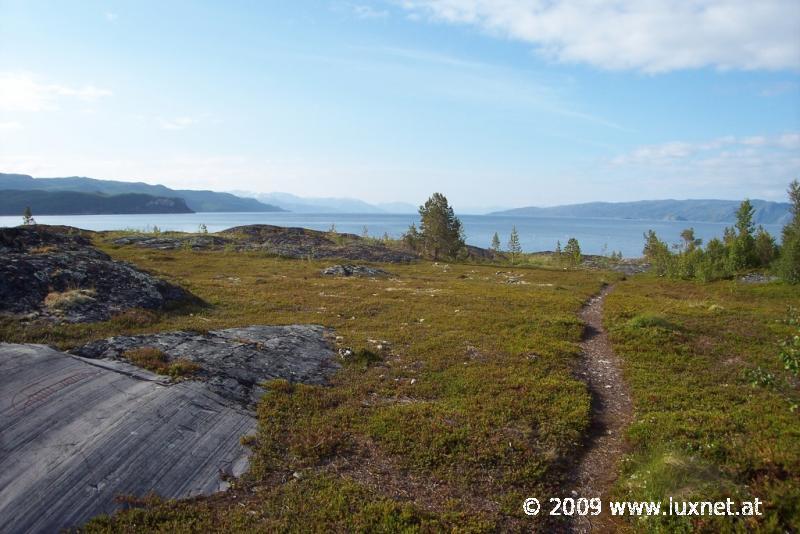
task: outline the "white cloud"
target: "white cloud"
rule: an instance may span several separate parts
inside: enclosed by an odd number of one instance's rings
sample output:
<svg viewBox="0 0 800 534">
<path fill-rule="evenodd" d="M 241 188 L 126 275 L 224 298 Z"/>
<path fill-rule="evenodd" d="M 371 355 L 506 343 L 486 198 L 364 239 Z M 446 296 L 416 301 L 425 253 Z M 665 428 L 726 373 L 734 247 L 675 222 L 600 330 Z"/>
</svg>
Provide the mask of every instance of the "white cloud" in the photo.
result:
<svg viewBox="0 0 800 534">
<path fill-rule="evenodd" d="M 119 17 L 120 16 L 116 13 L 110 12 L 106 12 L 105 15 L 106 20 L 110 22 L 115 22 Z"/>
<path fill-rule="evenodd" d="M 73 87 L 64 85 L 43 83 L 38 81 L 31 75 L 22 73 L 0 73 L 0 111 L 17 112 L 15 111 L 33 112 L 58 109 L 60 100 L 69 99 L 74 99 L 84 102 L 90 102 L 113 94 L 110 90 L 99 88 L 93 85 L 86 85 L 79 87 Z"/>
<path fill-rule="evenodd" d="M 14 121 L 9 121 L 7 122 L 0 122 L 0 131 L 7 131 L 18 130 L 22 128 L 22 124 L 18 122 Z"/>
<path fill-rule="evenodd" d="M 730 136 L 697 143 L 673 142 L 640 147 L 626 154 L 611 159 L 607 168 L 614 176 L 625 176 L 637 182 L 637 188 L 649 188 L 659 195 L 693 195 L 704 194 L 718 198 L 732 198 L 745 196 L 785 201 L 784 192 L 786 185 L 800 174 L 800 132 L 772 136 L 755 136 L 738 138 Z"/>
<path fill-rule="evenodd" d="M 800 18 L 800 2 L 794 0 L 509 0 L 397 0 L 411 14 L 449 23 L 473 25 L 491 34 L 533 44 L 539 54 L 556 61 L 588 64 L 611 70 L 633 69 L 652 73 L 705 67 L 752 70 L 800 69 L 800 41 L 797 23 Z"/>
<path fill-rule="evenodd" d="M 166 130 L 182 130 L 193 125 L 197 124 L 200 120 L 190 117 L 176 117 L 178 118 L 170 119 L 158 118 L 158 123 L 160 128 Z"/>
</svg>

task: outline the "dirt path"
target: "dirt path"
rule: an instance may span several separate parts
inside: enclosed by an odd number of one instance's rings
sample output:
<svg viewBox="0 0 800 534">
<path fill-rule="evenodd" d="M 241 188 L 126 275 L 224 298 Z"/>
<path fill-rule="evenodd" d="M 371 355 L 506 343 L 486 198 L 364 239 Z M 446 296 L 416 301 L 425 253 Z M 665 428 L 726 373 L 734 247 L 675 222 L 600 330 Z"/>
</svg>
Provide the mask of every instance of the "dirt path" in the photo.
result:
<svg viewBox="0 0 800 534">
<path fill-rule="evenodd" d="M 599 516 L 576 517 L 571 527 L 571 532 L 611 532 L 617 529 L 608 514 L 607 505 L 608 493 L 617 476 L 619 462 L 624 452 L 624 431 L 632 418 L 632 402 L 621 372 L 621 363 L 613 351 L 602 322 L 604 300 L 612 288 L 608 285 L 585 305 L 579 315 L 586 325 L 581 346 L 583 356 L 578 370 L 579 378 L 586 382 L 591 394 L 591 424 L 583 454 L 573 470 L 571 479 L 573 484 L 571 491 L 573 497 L 600 497 L 603 501 L 603 513 Z"/>
</svg>

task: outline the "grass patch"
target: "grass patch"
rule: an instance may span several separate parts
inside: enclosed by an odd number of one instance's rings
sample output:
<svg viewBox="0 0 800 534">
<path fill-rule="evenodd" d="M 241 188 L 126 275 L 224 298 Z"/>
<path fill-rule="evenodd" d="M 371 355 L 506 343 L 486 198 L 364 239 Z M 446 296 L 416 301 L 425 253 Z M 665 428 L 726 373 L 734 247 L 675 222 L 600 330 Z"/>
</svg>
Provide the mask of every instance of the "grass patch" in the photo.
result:
<svg viewBox="0 0 800 534">
<path fill-rule="evenodd" d="M 45 306 L 51 309 L 65 311 L 71 310 L 94 301 L 96 293 L 93 289 L 75 289 L 61 292 L 51 292 L 45 297 L 44 302 Z"/>
<path fill-rule="evenodd" d="M 661 328 L 667 330 L 672 330 L 675 328 L 673 324 L 669 322 L 666 318 L 660 315 L 649 312 L 645 312 L 636 315 L 627 322 L 627 326 L 634 329 L 651 328 Z"/>
<path fill-rule="evenodd" d="M 786 307 L 797 300 L 796 289 L 784 284 L 743 284 L 732 280 L 705 284 L 671 281 L 643 275 L 618 285 L 606 302 L 606 321 L 614 348 L 624 363 L 624 370 L 634 398 L 635 420 L 627 433 L 632 450 L 624 465 L 617 492 L 620 499 L 665 500 L 670 496 L 688 500 L 751 500 L 755 496 L 766 502 L 763 518 L 698 517 L 641 519 L 635 524 L 645 531 L 792 531 L 800 522 L 800 419 L 795 408 L 800 400 L 798 386 L 779 358 L 779 342 L 792 332 L 784 320 Z M 665 333 L 664 321 L 672 329 Z"/>
<path fill-rule="evenodd" d="M 159 349 L 154 347 L 142 347 L 125 351 L 122 356 L 138 366 L 156 373 L 177 378 L 192 376 L 200 370 L 201 366 L 186 359 L 178 359 L 170 361 L 165 353 Z"/>
</svg>

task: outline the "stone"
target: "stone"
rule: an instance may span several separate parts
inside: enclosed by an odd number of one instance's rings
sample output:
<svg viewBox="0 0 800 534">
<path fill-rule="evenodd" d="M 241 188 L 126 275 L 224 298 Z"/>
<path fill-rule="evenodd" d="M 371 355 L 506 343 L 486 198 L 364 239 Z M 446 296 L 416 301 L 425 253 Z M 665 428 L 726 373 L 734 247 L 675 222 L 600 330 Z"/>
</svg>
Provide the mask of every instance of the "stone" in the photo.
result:
<svg viewBox="0 0 800 534">
<path fill-rule="evenodd" d="M 69 322 L 87 322 L 108 320 L 114 315 L 131 308 L 160 309 L 181 302 L 201 302 L 187 291 L 141 270 L 127 263 L 113 260 L 108 255 L 92 246 L 89 233 L 75 228 L 34 225 L 0 229 L 0 311 L 25 316 L 36 312 L 42 319 Z"/>
<path fill-rule="evenodd" d="M 388 272 L 378 268 L 370 267 L 361 265 L 345 264 L 341 264 L 328 267 L 322 270 L 321 274 L 325 276 L 362 277 L 379 278 L 393 276 Z"/>
</svg>

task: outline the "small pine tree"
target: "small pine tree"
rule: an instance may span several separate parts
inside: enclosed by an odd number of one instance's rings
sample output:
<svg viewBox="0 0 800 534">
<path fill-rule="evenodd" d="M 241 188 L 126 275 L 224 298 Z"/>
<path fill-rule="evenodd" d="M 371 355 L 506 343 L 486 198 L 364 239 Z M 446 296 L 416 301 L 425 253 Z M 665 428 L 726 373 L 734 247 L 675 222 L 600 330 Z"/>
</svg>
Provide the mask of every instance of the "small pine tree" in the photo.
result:
<svg viewBox="0 0 800 534">
<path fill-rule="evenodd" d="M 421 237 L 416 226 L 413 222 L 401 238 L 406 247 L 412 251 L 417 252 L 420 246 Z"/>
<path fill-rule="evenodd" d="M 496 232 L 495 232 L 492 238 L 490 247 L 493 252 L 495 253 L 499 253 L 500 251 L 501 245 L 498 233 Z"/>
<path fill-rule="evenodd" d="M 777 271 L 780 277 L 785 281 L 792 284 L 796 284 L 800 283 L 800 183 L 795 179 L 789 186 L 788 192 L 790 203 L 790 211 L 792 214 L 792 218 L 783 229 L 782 234 L 782 244 L 780 250 L 780 254 L 777 265 Z"/>
<path fill-rule="evenodd" d="M 32 225 L 36 224 L 36 223 L 32 215 L 31 209 L 29 206 L 25 208 L 23 215 L 23 225 Z"/>
<path fill-rule="evenodd" d="M 737 232 L 730 245 L 729 256 L 730 270 L 736 271 L 756 266 L 755 244 L 753 216 L 754 214 L 754 209 L 750 200 L 744 200 L 737 211 L 736 217 L 737 219 L 735 226 Z"/>
<path fill-rule="evenodd" d="M 648 262 L 652 265 L 656 273 L 661 276 L 666 275 L 669 270 L 672 258 L 668 245 L 659 239 L 657 235 L 653 230 L 649 230 L 644 236 L 645 242 L 643 253 Z"/>
<path fill-rule="evenodd" d="M 777 247 L 774 238 L 761 226 L 759 226 L 756 232 L 754 243 L 754 251 L 758 265 L 762 267 L 768 267 L 777 256 Z"/>
<path fill-rule="evenodd" d="M 695 238 L 694 228 L 690 228 L 683 230 L 680 235 L 683 240 L 683 252 L 692 252 L 698 247 L 702 245 L 702 239 Z"/>
<path fill-rule="evenodd" d="M 564 248 L 564 254 L 569 262 L 571 266 L 576 266 L 580 264 L 582 258 L 580 246 L 578 240 L 574 238 L 570 238 Z"/>
<path fill-rule="evenodd" d="M 512 258 L 512 262 L 517 260 L 518 256 L 521 254 L 522 250 L 519 238 L 519 235 L 515 225 L 514 227 L 513 225 L 511 233 L 509 237 L 508 246 L 508 251 Z"/>
<path fill-rule="evenodd" d="M 723 235 L 723 244 L 727 247 L 731 247 L 736 239 L 736 233 L 734 228 L 729 227 L 725 227 Z"/>
<path fill-rule="evenodd" d="M 369 238 L 369 231 L 367 226 L 365 224 L 362 229 L 361 237 L 365 239 Z"/>
</svg>

